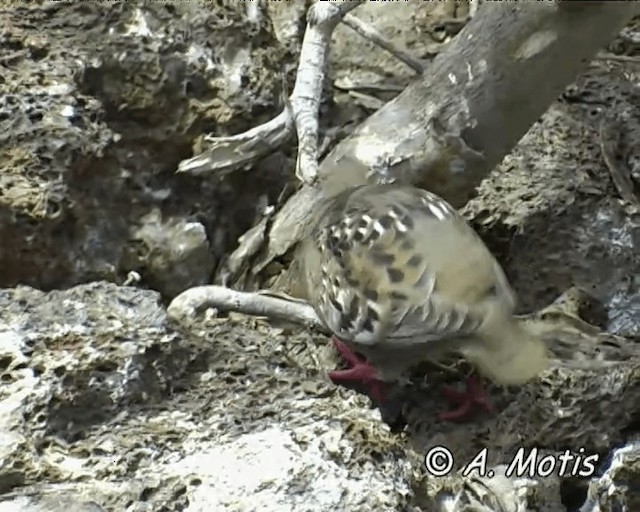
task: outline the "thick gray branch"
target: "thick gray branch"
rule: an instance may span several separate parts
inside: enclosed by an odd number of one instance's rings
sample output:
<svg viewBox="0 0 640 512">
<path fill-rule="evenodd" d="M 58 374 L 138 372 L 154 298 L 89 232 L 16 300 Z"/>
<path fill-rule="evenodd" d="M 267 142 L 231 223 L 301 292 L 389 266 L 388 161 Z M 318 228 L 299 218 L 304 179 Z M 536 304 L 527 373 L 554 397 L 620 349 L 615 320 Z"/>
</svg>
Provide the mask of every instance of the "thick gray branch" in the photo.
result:
<svg viewBox="0 0 640 512">
<path fill-rule="evenodd" d="M 331 193 L 348 185 L 369 182 L 399 181 L 427 187 L 458 206 L 465 204 L 479 183 L 504 157 L 563 90 L 581 71 L 603 46 L 614 37 L 634 14 L 640 12 L 640 4 L 633 2 L 593 2 L 566 10 L 561 2 L 498 2 L 482 10 L 434 60 L 423 76 L 359 127 L 353 135 L 341 142 L 319 167 L 320 178 Z"/>
<path fill-rule="evenodd" d="M 432 63 L 422 77 L 365 122 L 349 137 L 336 146 L 319 167 L 319 179 L 326 193 L 331 194 L 349 186 L 371 182 L 405 182 L 431 189 L 458 207 L 464 205 L 483 178 L 497 165 L 548 107 L 606 43 L 612 39 L 632 16 L 640 11 L 640 2 L 591 2 L 569 8 L 555 2 L 497 2 L 482 9 Z M 317 203 L 322 193 L 305 185 L 276 216 L 268 238 L 269 244 L 260 261 L 254 262 L 253 272 L 257 272 L 274 258 L 287 252 L 304 234 L 310 212 Z"/>
</svg>

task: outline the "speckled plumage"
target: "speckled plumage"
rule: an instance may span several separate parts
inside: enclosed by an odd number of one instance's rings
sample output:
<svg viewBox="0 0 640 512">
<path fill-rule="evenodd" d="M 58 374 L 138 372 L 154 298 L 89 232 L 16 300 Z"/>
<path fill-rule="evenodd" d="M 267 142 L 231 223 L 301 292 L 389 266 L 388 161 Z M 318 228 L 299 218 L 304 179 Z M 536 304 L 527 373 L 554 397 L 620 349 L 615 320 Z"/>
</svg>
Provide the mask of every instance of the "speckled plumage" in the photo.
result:
<svg viewBox="0 0 640 512">
<path fill-rule="evenodd" d="M 397 380 L 407 367 L 446 351 L 459 352 L 479 368 L 481 373 L 499 383 L 520 383 L 535 377 L 546 365 L 546 351 L 541 340 L 524 330 L 513 317 L 515 297 L 502 269 L 478 236 L 462 217 L 446 202 L 433 194 L 413 187 L 390 185 L 368 185 L 348 190 L 326 201 L 319 211 L 312 233 L 301 248 L 308 298 L 318 314 L 335 335 L 368 358 L 383 380 Z"/>
</svg>

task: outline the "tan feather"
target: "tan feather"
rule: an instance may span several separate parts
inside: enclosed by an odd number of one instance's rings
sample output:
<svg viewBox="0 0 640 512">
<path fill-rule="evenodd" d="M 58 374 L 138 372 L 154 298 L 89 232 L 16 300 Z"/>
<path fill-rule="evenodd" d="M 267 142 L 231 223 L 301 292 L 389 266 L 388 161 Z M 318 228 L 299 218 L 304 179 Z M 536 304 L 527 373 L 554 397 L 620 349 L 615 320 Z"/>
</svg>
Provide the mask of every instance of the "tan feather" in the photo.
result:
<svg viewBox="0 0 640 512">
<path fill-rule="evenodd" d="M 513 323 L 515 297 L 502 269 L 480 238 L 468 224 L 448 203 L 431 193 L 411 187 L 392 185 L 366 185 L 345 191 L 325 202 L 321 208 L 311 236 L 302 244 L 300 255 L 309 298 L 319 316 L 336 335 L 370 358 L 383 374 L 396 376 L 404 367 L 436 355 L 443 350 L 460 352 L 475 363 L 488 377 L 509 383 L 523 375 L 513 376 L 507 368 L 495 368 L 522 362 L 518 354 L 528 351 L 530 357 L 536 356 L 535 373 L 546 364 L 545 348 Z"/>
</svg>

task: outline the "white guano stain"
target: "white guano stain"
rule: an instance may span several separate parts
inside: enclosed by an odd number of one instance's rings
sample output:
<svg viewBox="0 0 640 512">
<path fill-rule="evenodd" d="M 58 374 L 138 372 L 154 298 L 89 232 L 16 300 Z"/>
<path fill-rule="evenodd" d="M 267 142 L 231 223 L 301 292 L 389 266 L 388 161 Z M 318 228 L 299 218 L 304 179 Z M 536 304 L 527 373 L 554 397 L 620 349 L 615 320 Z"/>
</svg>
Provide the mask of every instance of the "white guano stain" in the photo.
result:
<svg viewBox="0 0 640 512">
<path fill-rule="evenodd" d="M 515 55 L 516 59 L 524 60 L 529 59 L 542 51 L 557 40 L 557 32 L 553 30 L 542 30 L 533 34 L 523 42 L 523 44 L 516 50 Z"/>
</svg>

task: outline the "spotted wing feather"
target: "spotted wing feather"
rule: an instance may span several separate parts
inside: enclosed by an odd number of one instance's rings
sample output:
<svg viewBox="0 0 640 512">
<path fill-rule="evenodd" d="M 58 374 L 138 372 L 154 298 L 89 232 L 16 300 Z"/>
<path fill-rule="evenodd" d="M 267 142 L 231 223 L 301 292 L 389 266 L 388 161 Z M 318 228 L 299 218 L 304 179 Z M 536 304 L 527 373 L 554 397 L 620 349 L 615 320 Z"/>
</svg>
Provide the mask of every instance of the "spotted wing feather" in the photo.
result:
<svg viewBox="0 0 640 512">
<path fill-rule="evenodd" d="M 459 336 L 477 329 L 481 321 L 473 306 L 459 300 L 462 295 L 469 295 L 469 289 L 452 288 L 449 294 L 440 284 L 455 283 L 455 277 L 449 269 L 452 265 L 453 252 L 478 245 L 474 233 L 452 207 L 432 194 L 418 189 L 401 188 L 389 191 L 388 187 L 381 186 L 377 188 L 357 189 L 338 198 L 334 209 L 330 210 L 316 232 L 316 242 L 324 256 L 318 260 L 320 275 L 317 286 L 311 293 L 315 295 L 319 313 L 337 336 L 360 344 L 373 344 L 386 341 L 398 344 L 411 344 Z M 461 243 L 450 243 L 452 226 L 460 232 Z"/>
</svg>

